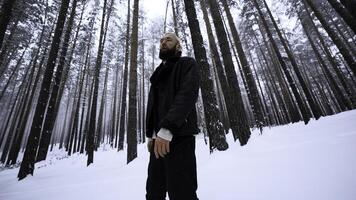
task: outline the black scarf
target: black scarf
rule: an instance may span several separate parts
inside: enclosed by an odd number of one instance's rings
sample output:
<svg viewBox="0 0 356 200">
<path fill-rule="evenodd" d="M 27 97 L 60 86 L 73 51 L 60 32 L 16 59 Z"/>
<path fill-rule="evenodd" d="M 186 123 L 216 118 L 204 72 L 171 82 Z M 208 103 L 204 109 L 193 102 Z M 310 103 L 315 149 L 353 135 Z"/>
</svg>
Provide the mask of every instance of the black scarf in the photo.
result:
<svg viewBox="0 0 356 200">
<path fill-rule="evenodd" d="M 176 63 L 179 60 L 180 56 L 177 56 L 170 58 L 163 64 L 163 62 L 159 65 L 153 73 L 150 79 L 150 81 L 152 85 L 156 85 L 160 80 L 168 75 L 169 75 L 172 70 L 173 67 Z"/>
</svg>

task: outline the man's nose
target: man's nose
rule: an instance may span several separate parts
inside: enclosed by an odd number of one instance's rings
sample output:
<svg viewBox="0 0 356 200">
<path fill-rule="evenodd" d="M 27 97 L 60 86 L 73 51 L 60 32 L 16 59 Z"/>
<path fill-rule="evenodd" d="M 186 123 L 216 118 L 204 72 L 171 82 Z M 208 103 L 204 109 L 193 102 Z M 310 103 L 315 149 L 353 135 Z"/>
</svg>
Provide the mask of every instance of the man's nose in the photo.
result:
<svg viewBox="0 0 356 200">
<path fill-rule="evenodd" d="M 166 47 L 166 42 L 162 42 L 160 46 L 162 47 Z"/>
</svg>

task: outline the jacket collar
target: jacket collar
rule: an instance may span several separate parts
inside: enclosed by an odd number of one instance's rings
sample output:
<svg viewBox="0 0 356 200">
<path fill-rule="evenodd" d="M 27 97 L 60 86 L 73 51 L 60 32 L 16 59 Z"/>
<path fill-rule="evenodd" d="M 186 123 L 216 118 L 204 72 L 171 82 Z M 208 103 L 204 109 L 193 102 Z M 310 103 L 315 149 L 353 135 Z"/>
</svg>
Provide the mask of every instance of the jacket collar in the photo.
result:
<svg viewBox="0 0 356 200">
<path fill-rule="evenodd" d="M 160 65 L 159 65 L 153 73 L 150 79 L 151 84 L 155 85 L 156 84 L 164 77 L 168 75 L 172 70 L 173 67 L 179 59 L 181 57 L 171 57 L 173 58 L 169 58 L 164 65 L 162 61 Z"/>
</svg>

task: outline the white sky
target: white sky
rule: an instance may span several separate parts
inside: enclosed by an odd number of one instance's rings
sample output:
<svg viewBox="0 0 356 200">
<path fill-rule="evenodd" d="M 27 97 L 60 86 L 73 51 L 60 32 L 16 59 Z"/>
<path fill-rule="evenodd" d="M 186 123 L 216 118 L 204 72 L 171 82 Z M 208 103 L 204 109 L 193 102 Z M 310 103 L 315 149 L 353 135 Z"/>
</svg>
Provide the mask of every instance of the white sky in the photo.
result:
<svg viewBox="0 0 356 200">
<path fill-rule="evenodd" d="M 140 3 L 140 4 L 146 13 L 147 18 L 152 19 L 159 17 L 163 17 L 164 18 L 165 13 L 165 9 L 167 1 L 168 0 L 141 0 Z M 170 9 L 171 7 L 167 8 Z M 169 13 L 168 14 L 169 16 Z"/>
</svg>

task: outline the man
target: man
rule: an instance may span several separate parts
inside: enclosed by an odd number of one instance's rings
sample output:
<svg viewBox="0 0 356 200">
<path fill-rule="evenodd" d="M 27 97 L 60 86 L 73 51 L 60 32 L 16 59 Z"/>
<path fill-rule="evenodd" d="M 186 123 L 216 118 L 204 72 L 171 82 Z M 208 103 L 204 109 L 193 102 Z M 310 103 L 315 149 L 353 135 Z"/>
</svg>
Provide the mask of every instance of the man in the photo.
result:
<svg viewBox="0 0 356 200">
<path fill-rule="evenodd" d="M 193 58 L 185 57 L 181 57 L 182 49 L 178 37 L 173 33 L 167 33 L 160 39 L 160 51 L 159 56 L 162 62 L 156 69 L 150 78 L 151 86 L 148 99 L 146 125 L 147 123 L 146 136 L 149 138 L 148 143 L 148 149 L 150 152 L 150 159 L 148 169 L 148 176 L 146 184 L 146 200 L 165 200 L 167 190 L 170 200 L 197 200 L 196 189 L 197 191 L 197 179 L 195 149 L 195 136 L 199 131 L 197 124 L 197 118 L 195 104 L 197 100 L 199 87 L 199 69 L 197 63 Z"/>
</svg>

